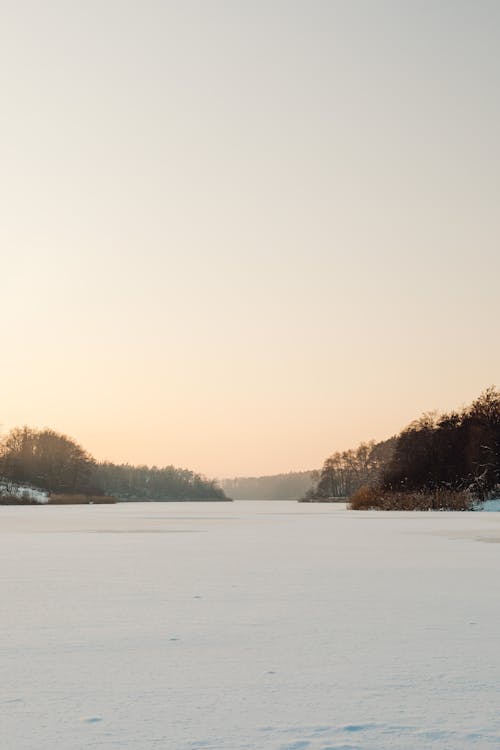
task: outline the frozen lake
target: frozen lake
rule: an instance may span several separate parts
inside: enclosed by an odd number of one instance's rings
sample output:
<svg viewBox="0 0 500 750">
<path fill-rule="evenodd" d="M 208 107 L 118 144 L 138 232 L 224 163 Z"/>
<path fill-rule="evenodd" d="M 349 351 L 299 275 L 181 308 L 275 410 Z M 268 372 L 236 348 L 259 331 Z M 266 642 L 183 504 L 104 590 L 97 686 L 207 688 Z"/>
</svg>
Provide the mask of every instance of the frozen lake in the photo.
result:
<svg viewBox="0 0 500 750">
<path fill-rule="evenodd" d="M 342 506 L 270 502 L 127 504 L 108 506 L 0 508 L 1 610 L 1 667 L 0 698 L 2 749 L 11 750 L 348 750 L 500 748 L 500 515 L 495 513 L 390 513 L 348 512 Z"/>
</svg>

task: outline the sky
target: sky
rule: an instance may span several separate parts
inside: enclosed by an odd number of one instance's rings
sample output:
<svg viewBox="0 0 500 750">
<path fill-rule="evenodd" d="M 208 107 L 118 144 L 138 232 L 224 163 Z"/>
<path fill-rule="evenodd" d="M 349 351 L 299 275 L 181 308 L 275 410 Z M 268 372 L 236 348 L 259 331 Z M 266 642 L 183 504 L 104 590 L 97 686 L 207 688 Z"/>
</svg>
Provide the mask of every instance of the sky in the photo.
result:
<svg viewBox="0 0 500 750">
<path fill-rule="evenodd" d="M 500 5 L 497 1 L 315 0 L 51 1 L 3 0 L 0 6 L 0 195 L 1 313 L 0 422 L 3 433 L 15 425 L 50 426 L 79 440 L 97 459 L 188 467 L 212 477 L 255 475 L 319 468 L 327 454 L 394 434 L 424 411 L 462 407 L 492 383 L 500 386 L 500 157 Z"/>
</svg>

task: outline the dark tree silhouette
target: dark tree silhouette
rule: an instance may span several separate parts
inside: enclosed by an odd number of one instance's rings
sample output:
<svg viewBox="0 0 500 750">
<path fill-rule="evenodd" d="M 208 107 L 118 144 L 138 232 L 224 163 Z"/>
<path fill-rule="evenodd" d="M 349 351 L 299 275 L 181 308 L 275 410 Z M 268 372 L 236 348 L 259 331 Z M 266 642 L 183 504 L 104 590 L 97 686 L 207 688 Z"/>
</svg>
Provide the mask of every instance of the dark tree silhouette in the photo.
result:
<svg viewBox="0 0 500 750">
<path fill-rule="evenodd" d="M 0 473 L 9 479 L 34 485 L 50 492 L 87 492 L 91 490 L 90 478 L 94 460 L 80 445 L 70 438 L 49 429 L 39 430 L 24 427 L 13 429 L 3 440 L 0 447 Z"/>
<path fill-rule="evenodd" d="M 443 488 L 458 491 L 466 490 L 481 499 L 495 492 L 500 482 L 500 393 L 492 386 L 486 390 L 468 407 L 461 411 L 439 416 L 427 415 L 409 425 L 398 437 L 391 460 L 383 473 L 382 487 L 389 490 L 420 491 L 430 492 Z"/>
</svg>

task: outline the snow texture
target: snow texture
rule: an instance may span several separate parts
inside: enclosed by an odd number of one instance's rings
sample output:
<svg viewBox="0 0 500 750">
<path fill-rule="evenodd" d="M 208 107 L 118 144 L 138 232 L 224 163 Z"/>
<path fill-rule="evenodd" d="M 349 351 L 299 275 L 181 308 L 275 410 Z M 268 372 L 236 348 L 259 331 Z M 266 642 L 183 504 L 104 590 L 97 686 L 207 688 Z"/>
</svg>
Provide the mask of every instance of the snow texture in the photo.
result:
<svg viewBox="0 0 500 750">
<path fill-rule="evenodd" d="M 500 499 L 496 499 L 492 499 L 487 501 L 483 503 L 478 503 L 477 510 L 489 512 L 500 512 Z"/>
<path fill-rule="evenodd" d="M 424 750 L 498 749 L 500 745 L 500 662 L 499 633 L 500 515 L 493 513 L 418 513 L 348 512 L 343 506 L 273 502 L 120 504 L 112 506 L 0 507 L 1 605 L 1 661 L 0 704 L 2 747 L 8 750 L 164 750 Z"/>
<path fill-rule="evenodd" d="M 21 499 L 30 500 L 42 504 L 48 503 L 49 497 L 48 492 L 28 485 L 24 485 L 10 480 L 0 479 L 0 495 L 9 495 Z"/>
</svg>

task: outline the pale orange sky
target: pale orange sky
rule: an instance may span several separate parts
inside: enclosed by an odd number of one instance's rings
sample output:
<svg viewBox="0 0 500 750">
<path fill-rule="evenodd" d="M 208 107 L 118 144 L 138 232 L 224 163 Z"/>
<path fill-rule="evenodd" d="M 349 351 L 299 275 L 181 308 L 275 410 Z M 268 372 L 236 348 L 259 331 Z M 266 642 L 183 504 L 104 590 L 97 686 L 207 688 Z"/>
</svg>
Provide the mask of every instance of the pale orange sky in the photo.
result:
<svg viewBox="0 0 500 750">
<path fill-rule="evenodd" d="M 103 2 L 5 2 L 0 10 L 1 164 L 2 349 L 0 422 L 4 432 L 14 425 L 51 426 L 76 438 L 99 459 L 186 466 L 213 476 L 253 475 L 319 467 L 330 452 L 393 434 L 424 410 L 457 408 L 500 379 L 499 321 L 500 75 L 500 5 L 495 2 L 281 2 Z"/>
</svg>

